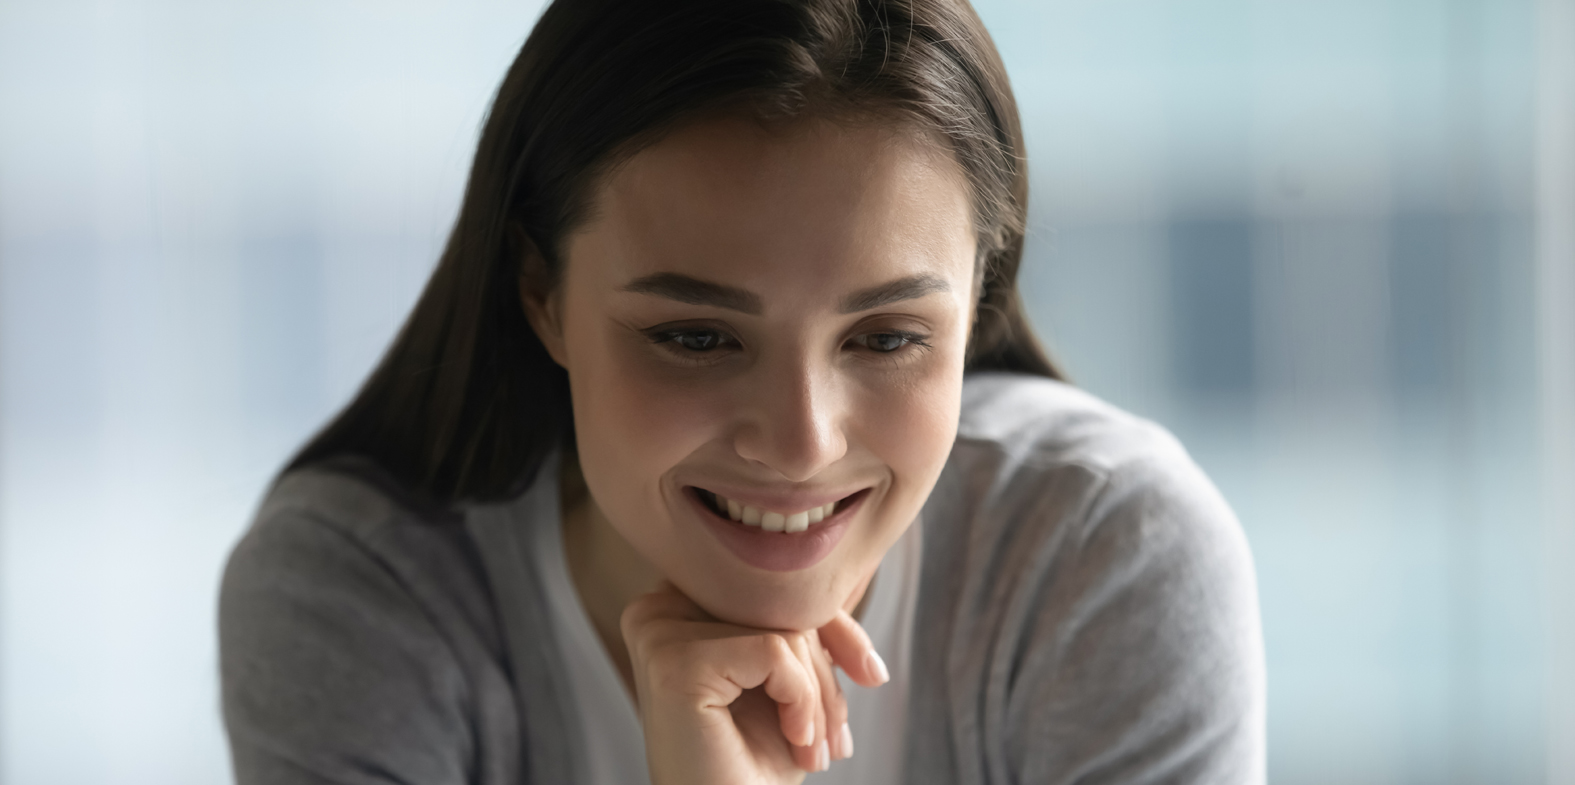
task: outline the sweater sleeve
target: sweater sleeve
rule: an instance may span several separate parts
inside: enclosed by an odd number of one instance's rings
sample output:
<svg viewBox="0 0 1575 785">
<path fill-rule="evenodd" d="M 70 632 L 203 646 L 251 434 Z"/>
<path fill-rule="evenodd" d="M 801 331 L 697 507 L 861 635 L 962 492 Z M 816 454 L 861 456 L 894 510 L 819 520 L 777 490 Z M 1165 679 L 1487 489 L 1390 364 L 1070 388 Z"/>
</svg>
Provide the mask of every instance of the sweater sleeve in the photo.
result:
<svg viewBox="0 0 1575 785">
<path fill-rule="evenodd" d="M 467 782 L 474 746 L 469 727 L 465 679 L 446 641 L 397 575 L 362 538 L 305 512 L 285 510 L 259 521 L 233 551 L 223 578 L 219 606 L 219 637 L 223 711 L 238 785 L 387 785 L 432 785 Z"/>
<path fill-rule="evenodd" d="M 1093 785 L 1104 783 L 1261 783 L 1264 779 L 1264 672 L 1255 579 L 1247 543 L 1233 514 L 1203 473 L 1187 457 L 1139 460 L 1107 470 L 1081 520 L 1039 564 L 1050 568 L 1027 577 L 1038 600 L 1016 652 L 1017 666 L 1008 702 L 1007 750 L 1017 782 Z"/>
</svg>

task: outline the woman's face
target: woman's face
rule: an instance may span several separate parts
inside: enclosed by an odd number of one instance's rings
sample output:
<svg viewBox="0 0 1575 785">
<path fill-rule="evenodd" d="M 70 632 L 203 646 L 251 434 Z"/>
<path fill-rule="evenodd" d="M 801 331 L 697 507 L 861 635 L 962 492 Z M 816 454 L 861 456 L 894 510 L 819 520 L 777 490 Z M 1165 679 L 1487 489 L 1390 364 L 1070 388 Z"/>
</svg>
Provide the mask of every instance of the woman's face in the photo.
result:
<svg viewBox="0 0 1575 785">
<path fill-rule="evenodd" d="M 952 448 L 959 412 L 965 349 L 972 316 L 975 241 L 965 180 L 951 155 L 930 142 L 870 125 L 809 121 L 773 130 L 746 119 L 713 119 L 693 124 L 635 155 L 604 180 L 589 221 L 567 239 L 564 276 L 544 305 L 526 297 L 536 330 L 569 376 L 581 468 L 596 509 L 647 560 L 697 603 L 721 619 L 758 627 L 808 629 L 824 625 L 864 583 L 889 547 L 916 518 Z"/>
</svg>

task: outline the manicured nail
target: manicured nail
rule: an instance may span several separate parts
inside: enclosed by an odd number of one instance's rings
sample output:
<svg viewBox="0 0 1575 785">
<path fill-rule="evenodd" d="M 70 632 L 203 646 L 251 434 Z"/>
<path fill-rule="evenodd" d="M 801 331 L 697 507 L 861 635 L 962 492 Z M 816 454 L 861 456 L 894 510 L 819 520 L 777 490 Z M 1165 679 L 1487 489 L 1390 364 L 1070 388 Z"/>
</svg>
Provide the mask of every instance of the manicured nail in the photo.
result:
<svg viewBox="0 0 1575 785">
<path fill-rule="evenodd" d="M 854 744 L 850 728 L 848 723 L 844 722 L 841 727 L 838 739 L 839 752 L 841 759 L 851 758 L 854 753 Z"/>
<path fill-rule="evenodd" d="M 817 744 L 816 751 L 816 771 L 824 771 L 829 769 L 829 754 L 828 745 L 826 740 L 822 740 Z"/>
<path fill-rule="evenodd" d="M 877 652 L 872 648 L 866 656 L 866 669 L 872 671 L 878 675 L 880 683 L 884 684 L 890 680 L 889 672 L 884 662 Z"/>
</svg>

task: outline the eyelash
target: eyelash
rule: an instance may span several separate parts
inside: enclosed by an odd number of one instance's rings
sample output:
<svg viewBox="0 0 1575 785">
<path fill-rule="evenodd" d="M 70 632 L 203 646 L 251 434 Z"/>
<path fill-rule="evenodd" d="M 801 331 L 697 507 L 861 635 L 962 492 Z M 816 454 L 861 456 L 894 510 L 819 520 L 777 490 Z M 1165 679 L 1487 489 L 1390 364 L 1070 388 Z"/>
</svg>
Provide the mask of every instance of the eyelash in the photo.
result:
<svg viewBox="0 0 1575 785">
<path fill-rule="evenodd" d="M 648 338 L 653 344 L 668 345 L 671 352 L 682 359 L 692 362 L 703 363 L 715 361 L 707 357 L 728 344 L 722 343 L 707 349 L 690 349 L 677 342 L 680 336 L 702 334 L 711 334 L 721 337 L 724 342 L 732 338 L 719 329 L 697 327 L 666 329 L 656 328 L 646 332 Z M 927 341 L 927 335 L 905 330 L 889 329 L 862 334 L 861 338 L 887 335 L 899 337 L 904 343 L 891 351 L 882 351 L 863 347 L 873 355 L 879 357 L 897 358 L 918 351 L 933 348 Z M 738 341 L 732 340 L 732 345 L 736 346 Z"/>
</svg>

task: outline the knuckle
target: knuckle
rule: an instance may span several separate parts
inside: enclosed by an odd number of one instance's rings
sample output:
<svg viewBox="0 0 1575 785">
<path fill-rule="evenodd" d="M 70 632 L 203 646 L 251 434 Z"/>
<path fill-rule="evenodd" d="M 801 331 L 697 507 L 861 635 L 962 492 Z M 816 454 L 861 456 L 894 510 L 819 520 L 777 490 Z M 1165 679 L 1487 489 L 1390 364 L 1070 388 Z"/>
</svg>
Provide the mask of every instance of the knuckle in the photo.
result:
<svg viewBox="0 0 1575 785">
<path fill-rule="evenodd" d="M 768 659 L 779 662 L 793 656 L 792 650 L 786 639 L 780 633 L 767 633 L 759 637 L 758 641 Z"/>
<path fill-rule="evenodd" d="M 628 604 L 620 615 L 619 621 L 622 632 L 628 637 L 632 633 L 636 633 L 653 617 L 655 609 L 650 601 L 649 595 L 636 599 Z"/>
<path fill-rule="evenodd" d="M 845 697 L 839 692 L 826 696 L 825 702 L 827 713 L 831 720 L 831 726 L 836 727 L 846 720 L 849 714 Z"/>
<path fill-rule="evenodd" d="M 634 640 L 640 636 L 643 621 L 631 606 L 628 610 L 627 608 L 620 617 L 619 627 L 623 636 L 626 641 Z"/>
<path fill-rule="evenodd" d="M 794 656 L 808 662 L 809 649 L 806 645 L 802 635 L 798 634 L 790 634 L 785 637 L 784 641 L 787 646 Z"/>
<path fill-rule="evenodd" d="M 637 621 L 627 621 L 623 626 L 625 644 L 629 651 L 631 658 L 637 662 L 658 663 L 668 659 L 667 650 L 672 648 L 676 638 L 675 626 L 661 619 L 646 619 Z"/>
</svg>

